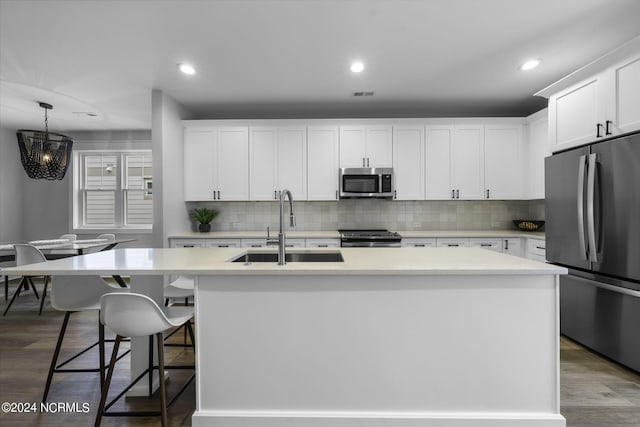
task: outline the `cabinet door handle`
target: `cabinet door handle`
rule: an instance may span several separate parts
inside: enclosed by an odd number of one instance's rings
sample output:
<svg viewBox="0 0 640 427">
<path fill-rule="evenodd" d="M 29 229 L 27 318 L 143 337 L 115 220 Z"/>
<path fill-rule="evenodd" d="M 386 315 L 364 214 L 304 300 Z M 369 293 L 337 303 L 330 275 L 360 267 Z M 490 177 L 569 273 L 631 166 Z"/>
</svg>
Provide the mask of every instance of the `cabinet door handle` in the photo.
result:
<svg viewBox="0 0 640 427">
<path fill-rule="evenodd" d="M 370 163 L 369 160 L 370 160 L 367 156 L 367 167 L 370 167 Z"/>
<path fill-rule="evenodd" d="M 192 245 L 183 245 L 183 248 L 193 248 L 196 246 Z"/>
<path fill-rule="evenodd" d="M 486 198 L 489 199 L 490 197 L 490 191 L 488 188 L 486 191 Z"/>
<path fill-rule="evenodd" d="M 456 189 L 456 199 L 459 199 L 459 189 Z"/>
<path fill-rule="evenodd" d="M 490 247 L 493 245 L 491 244 L 482 244 L 479 246 L 484 247 Z"/>
<path fill-rule="evenodd" d="M 451 192 L 452 193 L 451 196 L 452 199 L 455 199 L 455 191 L 456 190 L 452 189 Z"/>
<path fill-rule="evenodd" d="M 320 248 L 328 248 L 328 244 L 318 244 L 317 247 Z"/>
<path fill-rule="evenodd" d="M 610 124 L 611 126 L 612 122 L 611 120 L 606 120 L 605 125 L 605 136 L 612 135 L 612 133 L 610 129 Z"/>
<path fill-rule="evenodd" d="M 394 190 L 394 199 L 397 199 L 397 190 Z"/>
<path fill-rule="evenodd" d="M 425 244 L 414 244 L 414 247 L 425 247 Z"/>
<path fill-rule="evenodd" d="M 363 162 L 362 163 L 363 167 L 365 167 L 365 158 L 364 157 L 362 158 Z"/>
<path fill-rule="evenodd" d="M 216 190 L 214 190 L 212 191 L 213 195 L 213 199 L 216 200 Z"/>
<path fill-rule="evenodd" d="M 260 244 L 251 244 L 251 247 L 254 248 L 259 248 L 263 246 Z"/>
<path fill-rule="evenodd" d="M 601 133 L 601 129 L 603 126 L 603 125 L 599 123 L 598 122 L 596 126 L 597 128 L 596 133 L 596 137 L 599 138 L 603 137 L 602 136 Z"/>
<path fill-rule="evenodd" d="M 274 200 L 277 200 L 277 190 L 274 190 Z"/>
<path fill-rule="evenodd" d="M 546 250 L 546 249 L 545 247 L 537 246 L 536 245 L 536 249 L 542 250 Z"/>
<path fill-rule="evenodd" d="M 336 190 L 335 195 L 336 200 L 338 200 L 339 196 L 338 198 L 338 190 Z"/>
<path fill-rule="evenodd" d="M 230 246 L 227 244 L 218 244 L 220 245 L 216 245 L 220 248 L 227 248 Z"/>
<path fill-rule="evenodd" d="M 217 196 L 218 200 L 221 200 L 221 194 L 219 189 L 217 192 Z"/>
<path fill-rule="evenodd" d="M 505 245 L 504 250 L 508 250 L 509 249 L 508 244 L 508 240 L 505 240 Z"/>
<path fill-rule="evenodd" d="M 459 247 L 459 244 L 447 244 L 448 247 Z"/>
</svg>

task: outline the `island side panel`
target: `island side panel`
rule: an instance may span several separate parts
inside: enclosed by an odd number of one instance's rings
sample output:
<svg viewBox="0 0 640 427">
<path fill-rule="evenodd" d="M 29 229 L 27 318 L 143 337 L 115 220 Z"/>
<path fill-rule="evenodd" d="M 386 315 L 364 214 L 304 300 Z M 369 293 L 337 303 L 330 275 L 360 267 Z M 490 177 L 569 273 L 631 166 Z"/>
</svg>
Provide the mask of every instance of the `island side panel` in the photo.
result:
<svg viewBox="0 0 640 427">
<path fill-rule="evenodd" d="M 375 275 L 282 275 L 254 276 L 199 276 L 197 281 L 198 395 L 194 425 L 234 425 L 271 426 L 288 419 L 298 425 L 335 425 L 337 419 L 348 419 L 338 425 L 376 425 L 384 419 L 394 419 L 393 425 L 412 425 L 417 418 L 425 422 L 446 419 L 455 424 L 464 420 L 464 425 L 564 425 L 558 410 L 558 324 L 556 283 L 554 275 Z"/>
</svg>

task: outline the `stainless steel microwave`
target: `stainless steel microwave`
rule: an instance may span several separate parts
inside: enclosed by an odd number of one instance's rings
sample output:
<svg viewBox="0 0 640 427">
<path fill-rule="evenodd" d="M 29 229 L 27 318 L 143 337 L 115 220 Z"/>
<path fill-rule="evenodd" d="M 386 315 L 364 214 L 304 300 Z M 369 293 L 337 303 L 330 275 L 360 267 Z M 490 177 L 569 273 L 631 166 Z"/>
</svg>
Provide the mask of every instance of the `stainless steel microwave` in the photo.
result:
<svg viewBox="0 0 640 427">
<path fill-rule="evenodd" d="M 392 198 L 394 185 L 393 168 L 341 168 L 339 171 L 340 193 L 340 198 Z"/>
</svg>

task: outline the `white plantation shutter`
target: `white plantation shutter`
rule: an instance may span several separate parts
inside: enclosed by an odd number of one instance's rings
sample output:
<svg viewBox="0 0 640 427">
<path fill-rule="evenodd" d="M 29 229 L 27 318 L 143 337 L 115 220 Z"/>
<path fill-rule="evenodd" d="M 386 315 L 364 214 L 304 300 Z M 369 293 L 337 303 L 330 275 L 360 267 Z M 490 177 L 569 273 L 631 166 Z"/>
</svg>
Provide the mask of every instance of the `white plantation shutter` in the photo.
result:
<svg viewBox="0 0 640 427">
<path fill-rule="evenodd" d="M 80 227 L 95 228 L 112 228 L 148 226 L 152 225 L 153 217 L 153 206 L 151 189 L 152 167 L 152 155 L 150 150 L 143 151 L 107 152 L 79 152 L 78 157 L 81 167 L 74 169 L 82 173 L 79 177 L 79 192 L 76 199 L 79 207 L 75 212 L 82 221 L 76 221 Z"/>
<path fill-rule="evenodd" d="M 152 171 L 152 161 L 151 154 L 137 154 L 135 155 L 127 155 L 125 158 L 126 167 L 125 218 L 125 224 L 151 224 L 153 220 L 151 191 L 147 187 L 147 183 L 151 183 Z"/>
</svg>

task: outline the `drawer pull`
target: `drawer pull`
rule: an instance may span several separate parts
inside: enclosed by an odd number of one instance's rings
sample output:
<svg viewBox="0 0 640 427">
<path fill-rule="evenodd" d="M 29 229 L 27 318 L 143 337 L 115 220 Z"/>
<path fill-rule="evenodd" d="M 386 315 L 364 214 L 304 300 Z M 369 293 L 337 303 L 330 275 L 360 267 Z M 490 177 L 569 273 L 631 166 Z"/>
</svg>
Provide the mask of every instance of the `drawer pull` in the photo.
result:
<svg viewBox="0 0 640 427">
<path fill-rule="evenodd" d="M 459 244 L 447 244 L 448 247 L 459 247 Z"/>
<path fill-rule="evenodd" d="M 218 245 L 217 246 L 217 247 L 222 248 L 227 248 L 230 246 L 227 244 L 220 244 Z"/>
<path fill-rule="evenodd" d="M 547 249 L 545 247 L 537 246 L 536 245 L 536 249 L 545 250 Z"/>
</svg>

